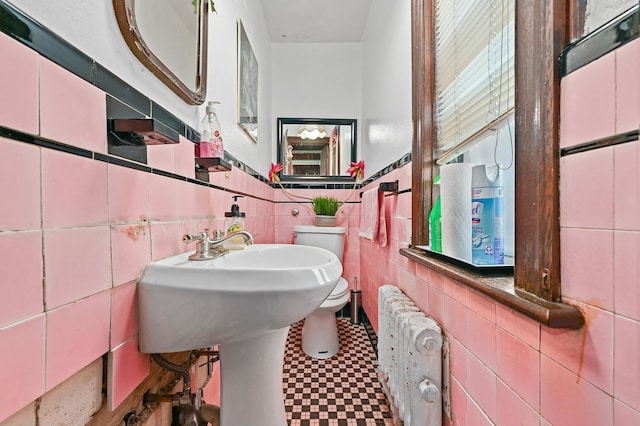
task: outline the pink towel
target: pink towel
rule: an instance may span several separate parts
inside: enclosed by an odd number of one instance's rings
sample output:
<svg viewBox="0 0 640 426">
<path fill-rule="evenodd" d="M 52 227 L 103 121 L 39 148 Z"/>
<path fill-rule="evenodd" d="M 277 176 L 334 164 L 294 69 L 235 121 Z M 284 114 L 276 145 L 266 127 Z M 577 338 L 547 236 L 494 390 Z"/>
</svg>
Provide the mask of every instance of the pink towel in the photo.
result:
<svg viewBox="0 0 640 426">
<path fill-rule="evenodd" d="M 380 192 L 375 188 L 364 192 L 362 196 L 361 208 L 361 220 L 359 232 L 359 236 L 368 239 L 382 247 L 386 246 L 387 240 L 385 212 L 384 209 L 384 193 Z"/>
</svg>

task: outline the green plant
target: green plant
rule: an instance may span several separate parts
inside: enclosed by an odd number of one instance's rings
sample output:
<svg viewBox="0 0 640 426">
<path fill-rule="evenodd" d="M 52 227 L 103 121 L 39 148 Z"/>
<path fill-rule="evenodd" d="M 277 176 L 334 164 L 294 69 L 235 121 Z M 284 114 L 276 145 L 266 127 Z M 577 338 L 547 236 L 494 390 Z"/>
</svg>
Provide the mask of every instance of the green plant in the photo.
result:
<svg viewBox="0 0 640 426">
<path fill-rule="evenodd" d="M 321 196 L 312 198 L 312 204 L 314 211 L 316 215 L 335 216 L 339 207 L 341 203 L 337 199 L 333 197 Z"/>
</svg>

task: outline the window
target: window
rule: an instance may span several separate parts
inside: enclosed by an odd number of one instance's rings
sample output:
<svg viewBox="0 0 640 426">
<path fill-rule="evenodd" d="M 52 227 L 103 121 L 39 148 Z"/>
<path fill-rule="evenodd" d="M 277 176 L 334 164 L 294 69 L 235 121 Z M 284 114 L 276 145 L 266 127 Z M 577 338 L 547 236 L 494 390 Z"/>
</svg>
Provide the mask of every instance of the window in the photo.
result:
<svg viewBox="0 0 640 426">
<path fill-rule="evenodd" d="M 471 144 L 481 139 L 479 135 L 514 109 L 514 0 L 473 0 L 462 2 L 446 0 L 435 0 L 436 102 L 436 112 L 438 164 L 442 165 L 469 149 Z"/>
<path fill-rule="evenodd" d="M 498 299 L 504 295 L 503 302 L 551 327 L 578 328 L 584 321 L 577 309 L 560 303 L 560 265 L 558 169 L 559 101 L 560 68 L 557 59 L 568 42 L 567 8 L 564 0 L 518 2 L 515 12 L 515 179 L 518 190 L 515 196 L 515 267 L 513 280 L 516 294 L 522 296 L 517 300 L 504 292 L 487 290 L 485 285 L 476 287 Z M 437 139 L 435 120 L 436 112 L 435 60 L 433 54 L 435 43 L 434 9 L 436 0 L 413 0 L 412 10 L 413 36 L 413 114 L 414 118 L 412 237 L 413 245 L 428 243 L 428 213 L 431 207 L 433 170 L 435 166 L 434 143 Z M 468 282 L 474 281 L 469 275 L 461 272 L 461 281 Z M 449 269 L 446 264 L 436 267 L 441 271 Z"/>
</svg>

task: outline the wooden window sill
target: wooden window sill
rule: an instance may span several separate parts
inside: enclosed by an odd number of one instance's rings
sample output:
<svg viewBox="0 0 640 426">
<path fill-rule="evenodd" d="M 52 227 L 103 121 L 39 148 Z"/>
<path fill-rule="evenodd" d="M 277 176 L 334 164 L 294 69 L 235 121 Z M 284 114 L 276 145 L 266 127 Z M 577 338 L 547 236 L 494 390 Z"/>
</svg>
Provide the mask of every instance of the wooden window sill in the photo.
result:
<svg viewBox="0 0 640 426">
<path fill-rule="evenodd" d="M 416 262 L 470 287 L 550 328 L 556 328 L 579 329 L 584 323 L 584 318 L 581 311 L 573 306 L 561 303 L 546 301 L 524 291 L 515 288 L 513 275 L 508 273 L 493 272 L 486 275 L 480 275 L 464 268 L 436 258 L 429 256 L 421 250 L 410 248 L 400 249 L 400 254 Z"/>
</svg>

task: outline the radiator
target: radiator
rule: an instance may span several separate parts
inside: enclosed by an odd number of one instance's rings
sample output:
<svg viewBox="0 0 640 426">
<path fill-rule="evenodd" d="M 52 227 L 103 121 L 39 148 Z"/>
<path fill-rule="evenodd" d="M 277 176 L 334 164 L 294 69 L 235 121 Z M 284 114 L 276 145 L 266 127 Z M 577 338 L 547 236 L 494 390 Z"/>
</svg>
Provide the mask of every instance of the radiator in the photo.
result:
<svg viewBox="0 0 640 426">
<path fill-rule="evenodd" d="M 386 285 L 379 288 L 378 346 L 378 373 L 383 388 L 390 402 L 396 426 L 442 426 L 442 350 L 443 342 L 441 329 L 433 319 L 429 318 L 396 286 Z"/>
</svg>

